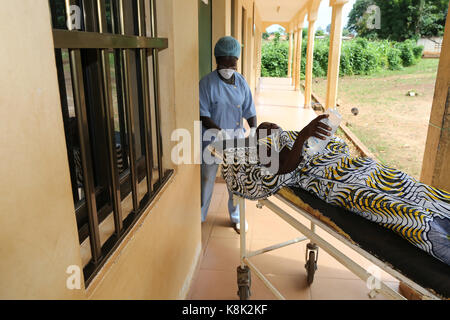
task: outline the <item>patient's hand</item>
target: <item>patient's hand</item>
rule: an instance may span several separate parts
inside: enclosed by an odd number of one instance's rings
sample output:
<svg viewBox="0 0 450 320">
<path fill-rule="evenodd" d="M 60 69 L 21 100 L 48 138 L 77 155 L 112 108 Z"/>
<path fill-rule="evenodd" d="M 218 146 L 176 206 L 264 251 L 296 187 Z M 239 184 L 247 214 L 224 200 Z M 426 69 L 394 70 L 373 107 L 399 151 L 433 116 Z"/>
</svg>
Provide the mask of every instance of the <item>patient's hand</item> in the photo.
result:
<svg viewBox="0 0 450 320">
<path fill-rule="evenodd" d="M 326 137 L 324 136 L 330 136 L 331 134 L 330 132 L 332 129 L 321 121 L 322 120 L 328 118 L 329 115 L 320 115 L 309 123 L 306 127 L 302 129 L 300 133 L 306 141 L 307 139 L 311 137 L 315 137 L 320 139 L 325 141 Z"/>
</svg>

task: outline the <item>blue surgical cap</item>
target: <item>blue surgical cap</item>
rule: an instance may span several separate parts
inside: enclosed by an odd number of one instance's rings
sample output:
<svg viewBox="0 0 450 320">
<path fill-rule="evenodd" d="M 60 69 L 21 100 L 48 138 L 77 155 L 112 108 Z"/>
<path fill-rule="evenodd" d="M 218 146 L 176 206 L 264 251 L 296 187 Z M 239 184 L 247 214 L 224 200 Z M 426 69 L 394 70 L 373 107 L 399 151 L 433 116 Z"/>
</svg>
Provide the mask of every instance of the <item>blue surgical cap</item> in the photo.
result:
<svg viewBox="0 0 450 320">
<path fill-rule="evenodd" d="M 230 36 L 226 36 L 219 39 L 215 46 L 214 53 L 215 57 L 220 57 L 231 56 L 235 57 L 239 59 L 240 55 L 241 49 L 240 43 L 234 38 Z"/>
</svg>

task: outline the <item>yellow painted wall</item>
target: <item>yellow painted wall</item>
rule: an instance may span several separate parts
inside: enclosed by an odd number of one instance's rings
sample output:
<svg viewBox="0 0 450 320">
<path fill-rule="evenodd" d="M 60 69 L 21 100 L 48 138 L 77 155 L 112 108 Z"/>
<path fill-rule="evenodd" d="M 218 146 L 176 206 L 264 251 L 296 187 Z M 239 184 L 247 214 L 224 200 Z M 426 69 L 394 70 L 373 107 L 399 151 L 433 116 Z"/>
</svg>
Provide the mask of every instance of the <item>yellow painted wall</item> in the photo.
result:
<svg viewBox="0 0 450 320">
<path fill-rule="evenodd" d="M 255 17 L 253 17 L 253 4 L 256 0 L 235 0 L 234 2 L 235 6 L 230 8 L 235 17 L 234 22 L 234 33 L 231 35 L 236 38 L 241 43 L 245 43 L 246 45 L 243 49 L 241 55 L 241 59 L 244 58 L 244 70 L 242 70 L 240 61 L 238 64 L 238 72 L 243 74 L 249 84 L 253 95 L 255 94 L 255 90 L 259 83 L 259 76 L 258 71 L 260 68 L 260 57 L 259 53 L 261 37 L 262 22 L 256 6 L 254 11 Z M 242 8 L 245 8 L 246 12 L 246 30 L 245 37 L 242 39 Z M 258 30 L 253 31 L 253 22 L 255 25 Z"/>
<path fill-rule="evenodd" d="M 82 291 L 71 291 L 66 289 L 66 269 L 69 265 L 81 263 L 66 149 L 51 30 L 48 2 L 31 0 L 7 0 L 2 2 L 0 13 L 0 21 L 4 45 L 0 46 L 0 130 L 1 141 L 0 156 L 0 229 L 0 298 L 59 298 L 70 299 L 83 297 Z M 25 18 L 17 19 L 18 11 Z"/>
<path fill-rule="evenodd" d="M 212 3 L 212 69 L 214 70 L 216 67 L 216 63 L 214 55 L 214 47 L 218 40 L 222 37 L 231 35 L 231 0 L 213 0 Z"/>
<path fill-rule="evenodd" d="M 169 165 L 175 168 L 174 176 L 105 265 L 88 289 L 70 290 L 66 289 L 66 266 L 81 263 L 65 142 L 52 39 L 48 2 L 32 0 L 7 0 L 2 2 L 0 17 L 3 39 L 9 45 L 0 47 L 0 121 L 1 147 L 0 182 L 0 242 L 0 298 L 63 299 L 167 299 L 180 299 L 186 296 L 201 251 L 200 217 L 200 165 Z M 169 47 L 160 54 L 162 127 L 164 140 L 170 139 L 171 127 L 183 127 L 193 132 L 194 122 L 198 117 L 198 65 L 197 0 L 157 0 L 159 36 L 169 37 Z M 17 19 L 17 12 L 21 12 L 28 19 Z M 165 149 L 165 161 L 169 161 L 170 150 Z"/>
</svg>

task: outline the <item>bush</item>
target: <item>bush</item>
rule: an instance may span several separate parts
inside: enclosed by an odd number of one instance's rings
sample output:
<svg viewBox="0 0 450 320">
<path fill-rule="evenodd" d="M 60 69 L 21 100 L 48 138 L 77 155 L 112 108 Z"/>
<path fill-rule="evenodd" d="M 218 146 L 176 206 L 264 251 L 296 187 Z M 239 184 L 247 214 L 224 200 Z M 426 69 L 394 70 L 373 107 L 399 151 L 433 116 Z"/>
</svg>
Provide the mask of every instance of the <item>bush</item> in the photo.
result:
<svg viewBox="0 0 450 320">
<path fill-rule="evenodd" d="M 350 75 L 369 75 L 381 69 L 400 70 L 398 69 L 416 64 L 421 58 L 423 50 L 423 46 L 418 46 L 414 40 L 408 40 L 400 43 L 386 40 L 378 41 L 373 41 L 363 38 L 359 38 L 352 40 L 344 41 L 341 50 L 340 67 L 339 76 Z M 287 64 L 289 45 L 287 41 L 280 41 L 277 37 L 272 41 L 263 43 L 262 50 L 262 76 L 279 77 L 283 77 L 287 76 Z M 323 39 L 316 39 L 314 48 L 313 73 L 313 77 L 323 77 L 327 76 L 329 47 L 329 38 Z M 306 63 L 306 56 L 307 42 L 305 39 L 302 43 L 301 74 L 300 77 L 304 79 Z"/>
<path fill-rule="evenodd" d="M 413 52 L 416 60 L 420 60 L 423 54 L 424 46 L 420 45 L 420 46 L 415 45 L 413 48 Z"/>
<path fill-rule="evenodd" d="M 414 54 L 412 46 L 409 42 L 405 41 L 405 42 L 398 43 L 395 45 L 401 52 L 401 54 L 400 54 L 403 64 L 404 67 L 410 66 L 414 64 L 415 60 Z"/>
<path fill-rule="evenodd" d="M 288 65 L 289 43 L 288 41 L 279 41 L 279 34 L 271 41 L 267 41 L 262 44 L 261 72 L 262 77 L 287 77 Z"/>
<path fill-rule="evenodd" d="M 390 47 L 387 53 L 388 67 L 388 69 L 393 70 L 398 70 L 402 69 L 403 62 L 402 61 L 401 54 L 401 50 L 398 49 L 394 47 Z"/>
</svg>

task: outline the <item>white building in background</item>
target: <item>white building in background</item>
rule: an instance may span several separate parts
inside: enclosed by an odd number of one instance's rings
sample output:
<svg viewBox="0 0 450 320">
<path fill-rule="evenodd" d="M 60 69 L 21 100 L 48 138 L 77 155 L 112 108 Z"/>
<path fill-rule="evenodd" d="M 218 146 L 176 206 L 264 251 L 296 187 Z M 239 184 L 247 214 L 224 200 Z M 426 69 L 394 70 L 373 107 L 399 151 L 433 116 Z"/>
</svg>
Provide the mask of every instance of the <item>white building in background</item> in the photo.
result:
<svg viewBox="0 0 450 320">
<path fill-rule="evenodd" d="M 441 51 L 443 38 L 441 37 L 433 37 L 429 38 L 420 38 L 418 41 L 418 45 L 423 45 L 424 49 L 423 53 L 424 57 L 431 56 L 435 56 L 439 57 Z"/>
</svg>

